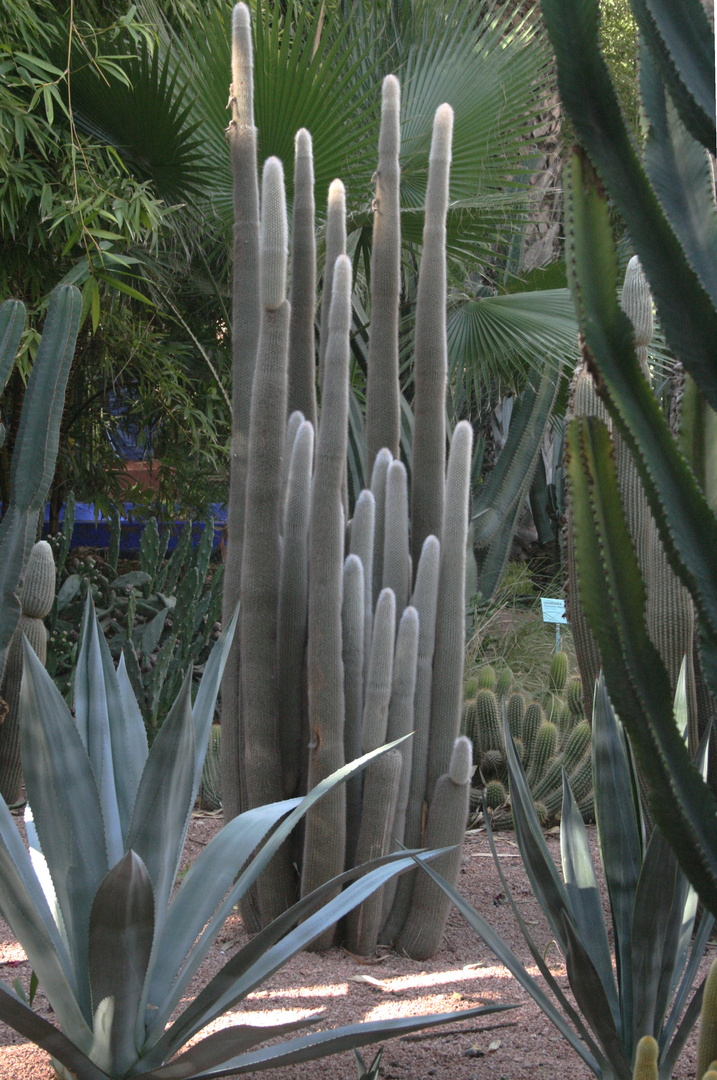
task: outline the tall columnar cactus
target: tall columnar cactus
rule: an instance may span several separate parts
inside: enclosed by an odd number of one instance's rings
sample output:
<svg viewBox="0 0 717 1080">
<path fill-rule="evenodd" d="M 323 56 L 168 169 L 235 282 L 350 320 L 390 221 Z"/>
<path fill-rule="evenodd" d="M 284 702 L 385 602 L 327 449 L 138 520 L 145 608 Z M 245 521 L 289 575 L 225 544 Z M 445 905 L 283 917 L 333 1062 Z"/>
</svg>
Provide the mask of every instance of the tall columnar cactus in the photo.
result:
<svg viewBox="0 0 717 1080">
<path fill-rule="evenodd" d="M 315 340 L 314 321 L 316 301 L 316 247 L 314 217 L 315 208 L 312 145 L 310 133 L 302 128 L 295 136 L 294 192 L 292 223 L 291 287 L 291 315 L 289 339 L 289 359 L 288 408 L 290 413 L 297 409 L 316 429 L 317 417 L 315 362 Z"/>
<path fill-rule="evenodd" d="M 333 277 L 337 259 L 346 252 L 346 208 L 345 189 L 341 180 L 335 179 L 329 187 L 326 226 L 326 250 L 322 292 L 319 349 L 319 370 L 318 375 L 323 404 L 323 393 L 326 362 L 326 353 L 331 335 L 330 311 L 333 300 Z"/>
<path fill-rule="evenodd" d="M 47 647 L 47 634 L 43 620 L 51 610 L 55 595 L 55 566 L 50 545 L 44 541 L 40 541 L 32 547 L 20 593 L 21 614 L 8 651 L 0 693 L 9 708 L 2 724 L 2 738 L 0 742 L 0 793 L 9 805 L 19 802 L 22 780 L 19 740 L 19 710 L 23 665 L 23 636 L 27 637 L 29 643 L 42 663 L 46 663 Z"/>
<path fill-rule="evenodd" d="M 400 442 L 400 409 L 398 367 L 398 329 L 401 274 L 400 175 L 399 155 L 400 147 L 400 87 L 395 75 L 384 78 L 376 180 L 371 268 L 371 323 L 370 328 L 366 420 L 367 467 L 370 475 L 377 454 L 385 447 L 398 459 Z"/>
<path fill-rule="evenodd" d="M 241 587 L 251 395 L 260 324 L 260 300 L 257 268 L 259 263 L 259 200 L 256 134 L 253 111 L 253 64 L 250 13 L 245 3 L 234 6 L 232 25 L 232 80 L 230 90 L 231 117 L 228 132 L 233 178 L 234 228 L 233 243 L 232 332 L 232 426 L 226 556 L 223 595 L 223 623 L 227 626 L 239 602 Z M 225 670 L 222 685 L 222 785 L 224 820 L 229 822 L 246 804 L 239 651 L 239 641 L 235 640 Z"/>
<path fill-rule="evenodd" d="M 401 461 L 395 460 L 389 466 L 386 479 L 386 504 L 389 510 L 385 520 L 384 537 L 383 574 L 382 583 L 384 588 L 392 588 L 396 599 L 396 614 L 398 619 L 408 602 L 412 578 L 409 539 L 408 495 L 406 468 Z"/>
<path fill-rule="evenodd" d="M 427 188 L 422 257 L 418 285 L 415 333 L 415 381 L 412 492 L 412 542 L 413 564 L 417 566 L 423 543 L 428 535 L 435 535 L 440 539 L 443 510 L 445 446 L 446 441 L 445 414 L 447 371 L 445 235 L 449 190 L 453 113 L 450 105 L 442 105 L 436 113 L 430 155 L 429 179 Z"/>
<path fill-rule="evenodd" d="M 700 1027 L 698 1044 L 696 1076 L 702 1078 L 709 1068 L 714 1068 L 717 1057 L 717 961 L 713 961 L 706 979 L 700 1016 Z"/>
<path fill-rule="evenodd" d="M 351 761 L 361 756 L 363 727 L 365 626 L 364 609 L 365 601 L 364 568 L 359 555 L 351 554 L 345 559 L 343 575 L 342 624 L 342 650 L 344 669 L 345 709 L 344 746 L 346 760 Z M 346 869 L 354 865 L 361 819 L 362 789 L 361 776 L 355 776 L 346 782 Z"/>
</svg>

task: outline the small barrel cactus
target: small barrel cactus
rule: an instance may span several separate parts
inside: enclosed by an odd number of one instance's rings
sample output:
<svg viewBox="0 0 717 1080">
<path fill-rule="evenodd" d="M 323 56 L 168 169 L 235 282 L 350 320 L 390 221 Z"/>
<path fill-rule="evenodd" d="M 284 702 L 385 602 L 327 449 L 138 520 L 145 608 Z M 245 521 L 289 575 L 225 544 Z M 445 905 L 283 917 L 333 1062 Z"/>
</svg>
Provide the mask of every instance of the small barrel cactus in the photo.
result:
<svg viewBox="0 0 717 1080">
<path fill-rule="evenodd" d="M 568 681 L 566 700 L 571 713 L 575 717 L 582 718 L 584 714 L 583 686 L 581 676 L 576 674 Z"/>
<path fill-rule="evenodd" d="M 552 659 L 549 676 L 549 685 L 551 690 L 557 693 L 561 693 L 564 689 L 567 681 L 568 671 L 568 658 L 565 652 L 559 651 L 555 653 Z"/>
<path fill-rule="evenodd" d="M 496 682 L 496 674 L 494 668 L 490 665 L 485 665 L 478 673 L 478 689 L 493 691 L 495 690 Z"/>
</svg>

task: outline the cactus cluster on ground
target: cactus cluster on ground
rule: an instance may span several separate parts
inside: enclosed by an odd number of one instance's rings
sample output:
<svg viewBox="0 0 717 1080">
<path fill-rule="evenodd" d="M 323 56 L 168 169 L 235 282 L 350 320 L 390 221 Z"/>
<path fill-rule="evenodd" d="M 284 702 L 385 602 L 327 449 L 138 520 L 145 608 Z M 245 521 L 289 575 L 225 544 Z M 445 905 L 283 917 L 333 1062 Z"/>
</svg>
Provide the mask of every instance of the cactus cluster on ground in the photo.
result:
<svg viewBox="0 0 717 1080">
<path fill-rule="evenodd" d="M 350 867 L 399 848 L 460 843 L 467 820 L 472 746 L 459 737 L 464 650 L 464 599 L 472 430 L 466 422 L 456 425 L 446 463 L 445 397 L 447 381 L 445 235 L 453 114 L 446 104 L 436 111 L 429 166 L 416 324 L 413 464 L 410 496 L 405 466 L 399 459 L 398 307 L 400 292 L 400 86 L 393 75 L 384 80 L 374 220 L 366 434 L 370 480 L 349 515 L 346 472 L 353 267 L 346 253 L 345 192 L 338 179 L 329 188 L 318 358 L 318 408 L 313 327 L 316 304 L 312 144 L 308 131 L 296 134 L 291 242 L 291 308 L 285 294 L 289 242 L 282 165 L 274 158 L 265 162 L 259 199 L 252 100 L 252 53 L 249 9 L 241 3 L 234 8 L 229 140 L 234 170 L 235 202 L 232 467 L 224 596 L 225 621 L 241 600 L 237 647 L 228 663 L 222 688 L 222 794 L 226 821 L 242 810 L 311 790 L 336 768 L 383 743 L 412 736 L 310 808 L 302 837 L 283 845 L 242 906 L 247 928 L 258 930 L 298 898 Z M 419 958 L 432 955 L 439 946 L 448 912 L 439 889 L 410 872 L 356 909 L 346 924 L 347 946 L 356 953 L 369 953 L 383 940 Z M 314 947 L 327 947 L 334 940 L 335 928 L 329 927 Z M 443 872 L 457 874 L 454 855 Z"/>
<path fill-rule="evenodd" d="M 213 519 L 208 520 L 195 546 L 192 523 L 184 525 L 174 549 L 167 559 L 168 530 L 160 531 L 155 517 L 147 521 L 140 540 L 138 569 L 118 574 L 119 540 L 119 516 L 112 519 L 108 558 L 82 550 L 71 555 L 68 547 L 74 523 L 74 501 L 69 498 L 60 535 L 50 538 L 57 557 L 58 591 L 50 610 L 47 668 L 67 701 L 71 695 L 71 675 L 76 661 L 78 634 L 87 589 L 91 589 L 99 621 L 115 660 L 122 652 L 150 739 L 156 733 L 178 691 L 190 662 L 201 667 L 220 632 L 223 569 L 220 564 L 209 576 L 214 531 Z"/>
<path fill-rule="evenodd" d="M 481 814 L 484 796 L 494 829 L 512 827 L 508 782 L 507 762 L 502 720 L 504 707 L 541 824 L 547 828 L 559 820 L 563 795 L 562 770 L 566 771 L 581 814 L 587 820 L 592 820 L 593 803 L 590 725 L 584 715 L 582 682 L 579 675 L 570 675 L 567 653 L 559 651 L 552 658 L 546 690 L 541 700 L 528 701 L 518 687 L 514 687 L 512 675 L 507 666 L 497 670 L 486 664 L 465 683 L 462 729 L 471 741 L 476 769 L 471 788 L 471 806 L 477 817 Z"/>
</svg>

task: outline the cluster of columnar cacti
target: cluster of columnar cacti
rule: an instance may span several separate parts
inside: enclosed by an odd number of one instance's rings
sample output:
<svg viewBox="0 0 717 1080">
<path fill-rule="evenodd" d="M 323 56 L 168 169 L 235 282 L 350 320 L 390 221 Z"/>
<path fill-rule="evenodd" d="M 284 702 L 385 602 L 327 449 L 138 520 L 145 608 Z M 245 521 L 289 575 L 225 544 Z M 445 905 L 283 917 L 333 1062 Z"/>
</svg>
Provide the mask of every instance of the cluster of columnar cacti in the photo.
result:
<svg viewBox="0 0 717 1080">
<path fill-rule="evenodd" d="M 347 761 L 383 744 L 415 734 L 372 763 L 364 774 L 331 792 L 308 811 L 303 835 L 280 850 L 241 909 L 249 930 L 261 927 L 298 898 L 345 870 L 400 847 L 459 844 L 466 826 L 472 766 L 470 741 L 459 737 L 464 646 L 464 595 L 472 432 L 468 423 L 457 424 L 446 464 L 445 227 L 453 111 L 445 104 L 436 112 L 429 168 L 415 343 L 415 416 L 411 497 L 399 449 L 398 310 L 400 291 L 400 87 L 393 75 L 384 80 L 375 212 L 367 405 L 367 445 L 371 481 L 347 522 L 346 476 L 352 273 L 346 250 L 345 195 L 340 180 L 329 188 L 318 363 L 319 411 L 316 406 L 313 322 L 316 304 L 312 146 L 308 131 L 296 134 L 291 262 L 291 307 L 285 296 L 288 239 L 282 165 L 274 158 L 264 164 L 261 199 L 257 195 L 250 19 L 246 5 L 237 4 L 233 17 L 232 118 L 228 133 L 235 173 L 234 317 L 234 427 L 224 605 L 225 620 L 241 600 L 237 648 L 226 669 L 222 690 L 222 790 L 225 816 L 310 789 Z M 359 907 L 346 922 L 347 947 L 364 954 L 386 940 L 418 958 L 437 951 L 448 913 L 441 892 L 412 872 Z M 456 856 L 446 857 L 443 873 L 456 875 Z M 318 947 L 330 946 L 336 931 L 329 926 Z"/>
<path fill-rule="evenodd" d="M 582 683 L 578 675 L 568 678 L 568 655 L 559 651 L 552 658 L 547 690 L 541 701 L 526 702 L 522 692 L 511 692 L 511 675 L 508 668 L 496 673 L 490 665 L 484 666 L 464 687 L 466 699 L 463 709 L 462 728 L 473 744 L 473 756 L 477 767 L 471 794 L 471 804 L 480 810 L 484 794 L 494 828 L 511 827 L 506 750 L 503 734 L 502 712 L 504 706 L 517 751 L 520 756 L 541 823 L 546 826 L 555 822 L 560 814 L 563 793 L 562 770 L 566 770 L 575 798 L 584 817 L 591 818 L 593 807 L 590 725 L 584 717 Z"/>
<path fill-rule="evenodd" d="M 45 541 L 38 541 L 31 550 L 19 595 L 21 612 L 16 629 L 7 652 L 0 693 L 7 705 L 7 712 L 2 722 L 3 738 L 0 742 L 0 793 L 9 805 L 17 803 L 20 797 L 22 778 L 19 741 L 19 710 L 23 665 L 23 635 L 27 639 L 42 663 L 46 663 L 47 647 L 47 632 L 43 621 L 51 610 L 55 595 L 55 565 L 50 545 Z"/>
<path fill-rule="evenodd" d="M 592 376 L 584 365 L 577 369 L 572 388 L 570 412 L 575 416 L 597 415 L 611 429 L 621 499 L 647 594 L 646 614 L 649 634 L 667 669 L 674 695 L 684 656 L 693 659 L 694 613 L 690 595 L 677 578 L 668 561 L 632 455 L 621 435 L 615 431 L 604 407 L 597 397 Z M 579 603 L 577 577 L 572 530 L 572 516 L 568 502 L 567 553 L 566 566 L 568 578 L 567 607 L 583 684 L 587 692 L 585 707 L 589 718 L 592 712 L 591 690 L 599 673 L 601 664 L 598 650 Z M 628 263 L 623 286 L 621 306 L 633 325 L 636 350 L 643 372 L 648 379 L 647 350 L 653 334 L 652 297 L 637 256 Z M 690 711 L 694 726 L 690 733 L 691 751 L 697 750 L 696 704 Z"/>
</svg>

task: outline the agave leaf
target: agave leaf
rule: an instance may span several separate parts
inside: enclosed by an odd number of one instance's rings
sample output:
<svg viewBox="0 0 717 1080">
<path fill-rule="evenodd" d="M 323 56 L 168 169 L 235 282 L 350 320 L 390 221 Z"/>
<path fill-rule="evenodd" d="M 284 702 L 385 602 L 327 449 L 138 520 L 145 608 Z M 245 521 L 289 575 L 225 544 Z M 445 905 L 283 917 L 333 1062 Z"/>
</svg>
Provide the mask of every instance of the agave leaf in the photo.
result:
<svg viewBox="0 0 717 1080">
<path fill-rule="evenodd" d="M 100 641 L 104 637 L 96 619 L 91 589 L 88 589 L 74 679 L 75 722 L 85 745 L 99 791 L 103 814 L 109 865 L 114 865 L 122 856 L 124 831 L 121 824 L 115 780 L 110 729 L 110 709 L 119 707 L 118 695 L 111 692 L 116 688 L 107 685 Z M 114 668 L 110 660 L 109 666 L 114 677 Z M 121 769 L 121 757 L 117 763 Z"/>
<path fill-rule="evenodd" d="M 113 1008 L 108 1049 L 113 1073 L 123 1076 L 137 1060 L 135 1029 L 145 975 L 151 954 L 154 931 L 154 899 L 151 879 L 140 857 L 131 850 L 106 874 L 93 901 L 89 931 L 89 971 L 93 1003 L 110 998 L 113 1002 Z"/>
<path fill-rule="evenodd" d="M 40 843 L 35 826 L 30 803 L 25 803 L 24 818 L 27 842 L 31 862 L 65 946 L 68 947 L 68 938 L 48 864 L 42 852 Z"/>
<path fill-rule="evenodd" d="M 706 977 L 697 989 L 696 989 L 684 1014 L 683 1019 L 674 1038 L 667 1051 L 660 1055 L 659 1063 L 658 1080 L 672 1080 L 672 1075 L 680 1054 L 692 1029 L 699 1018 L 702 1006 Z"/>
<path fill-rule="evenodd" d="M 599 0 L 544 0 L 542 11 L 558 62 L 558 82 L 561 99 L 576 127 L 578 137 L 599 172 L 621 212 L 648 279 L 668 344 L 694 377 L 713 407 L 717 407 L 717 374 L 714 369 L 714 357 L 717 352 L 717 312 L 692 269 L 648 181 L 626 127 L 608 70 L 598 46 Z M 708 147 L 714 146 L 714 135 Z"/>
<path fill-rule="evenodd" d="M 292 1041 L 249 1054 L 244 1054 L 227 1061 L 220 1067 L 193 1075 L 186 1080 L 212 1080 L 216 1077 L 241 1074 L 288 1065 L 303 1063 L 410 1032 L 518 1007 L 510 1004 L 496 1004 L 450 1013 L 400 1018 L 362 1023 L 311 1034 Z M 151 1072 L 137 1074 L 137 1080 L 175 1080 L 173 1073 L 165 1073 L 164 1069 L 158 1069 Z"/>
<path fill-rule="evenodd" d="M 13 993 L 7 989 L 4 983 L 0 979 L 0 1019 L 20 1034 L 48 1053 L 72 1072 L 78 1080 L 113 1080 L 106 1073 L 95 1065 L 78 1046 L 63 1033 L 27 1006 Z"/>
<path fill-rule="evenodd" d="M 683 122 L 711 153 L 715 145 L 715 69 L 713 35 L 705 10 L 698 0 L 633 0 L 632 7 L 638 26 L 659 70 L 660 77 L 668 89 L 680 112 Z"/>
<path fill-rule="evenodd" d="M 565 954 L 567 947 L 567 941 L 564 934 L 562 914 L 566 913 L 569 921 L 572 917 L 568 897 L 543 836 L 523 768 L 517 755 L 506 712 L 504 708 L 503 727 L 509 777 L 511 806 L 517 839 L 521 855 L 532 889 L 539 901 L 559 945 Z"/>
<path fill-rule="evenodd" d="M 0 307 L 0 395 L 3 390 L 14 364 L 17 351 L 24 327 L 26 312 L 24 304 L 17 300 L 7 300 Z"/>
<path fill-rule="evenodd" d="M 564 768 L 563 770 L 563 799 L 560 832 L 563 875 L 576 930 L 602 984 L 616 1029 L 620 1030 L 621 1022 L 617 990 L 613 974 L 612 961 L 599 891 L 585 826 L 572 794 Z"/>
<path fill-rule="evenodd" d="M 120 766 L 115 771 L 115 777 L 123 838 L 127 835 L 133 807 L 148 754 L 147 735 L 141 712 L 130 681 L 123 651 L 116 672 L 117 713 L 110 709 L 112 718 L 110 726 L 113 750 L 113 762 Z M 108 684 L 107 655 L 103 648 L 103 661 Z"/>
<path fill-rule="evenodd" d="M 20 699 L 20 746 L 25 783 L 43 853 L 48 863 L 67 932 L 71 955 L 78 981 L 78 1001 L 87 1020 L 91 1018 L 87 960 L 87 936 L 92 900 L 108 868 L 103 814 L 94 774 L 78 731 L 66 705 L 36 654 L 25 640 L 23 654 L 24 668 Z"/>
<path fill-rule="evenodd" d="M 1 909 L 3 917 L 13 929 L 44 989 L 52 1001 L 55 1011 L 67 1034 L 81 1049 L 88 1050 L 93 1039 L 88 1020 L 82 1013 L 77 1000 L 77 982 L 68 950 L 61 936 L 18 830 L 4 800 L 0 797 L 0 874 L 3 884 Z"/>
<path fill-rule="evenodd" d="M 717 297 L 717 272 L 714 261 L 714 252 L 717 248 L 717 211 L 715 207 L 712 171 L 708 153 L 687 131 L 680 119 L 652 57 L 643 44 L 640 50 L 640 76 L 641 98 L 650 120 L 650 127 L 645 147 L 644 162 L 649 179 L 672 226 L 678 236 L 687 258 L 703 286 L 713 297 Z"/>
<path fill-rule="evenodd" d="M 236 878 L 237 873 L 271 828 L 299 803 L 299 798 L 253 809 L 235 817 L 213 838 L 189 869 L 170 905 L 158 945 L 148 1000 L 150 1007 L 166 1010 L 167 999 L 179 972 L 201 932 Z M 186 980 L 180 980 L 180 988 L 184 986 Z"/>
<path fill-rule="evenodd" d="M 616 1080 L 632 1080 L 632 1071 L 613 1019 L 611 1008 L 602 982 L 567 913 L 563 910 L 562 917 L 565 937 L 568 943 L 566 954 L 566 964 L 570 985 L 580 1009 L 596 1035 Z"/>
<path fill-rule="evenodd" d="M 699 1004 L 696 1013 L 692 1011 L 696 997 L 701 1001 L 704 981 L 695 993 L 686 1010 L 685 1004 L 695 984 L 698 969 L 714 925 L 714 918 L 709 912 L 704 912 L 695 936 L 689 960 L 684 970 L 679 987 L 675 995 L 667 1022 L 664 1026 L 659 1039 L 660 1051 L 665 1060 L 672 1059 L 673 1065 L 699 1014 Z M 674 1028 L 678 1029 L 673 1039 Z M 677 1022 L 682 1017 L 678 1027 Z"/>
<path fill-rule="evenodd" d="M 631 737 L 641 767 L 651 789 L 651 808 L 662 830 L 675 849 L 683 869 L 713 914 L 717 911 L 717 803 L 691 760 L 674 720 L 668 676 L 658 654 L 648 637 L 644 618 L 645 594 L 621 505 L 608 431 L 595 417 L 574 419 L 568 429 L 567 440 L 581 600 L 599 646 L 610 696 Z"/>
<path fill-rule="evenodd" d="M 239 605 L 213 647 L 205 667 L 192 710 L 195 728 L 195 769 L 193 781 L 191 802 L 193 806 L 197 794 L 213 719 L 216 700 L 234 635 L 239 614 Z"/>
<path fill-rule="evenodd" d="M 663 946 L 676 896 L 677 863 L 674 854 L 659 829 L 654 829 L 647 847 L 636 893 L 633 921 L 633 950 L 632 954 L 634 1010 L 633 1017 L 633 1041 L 635 1046 L 643 1035 L 659 1036 L 660 1027 L 655 1016 L 655 1006 L 664 958 Z M 670 969 L 670 983 L 673 975 Z"/>
<path fill-rule="evenodd" d="M 632 919 L 636 890 L 642 862 L 642 851 L 633 798 L 627 797 L 632 788 L 629 764 L 619 726 L 612 709 L 601 671 L 595 687 L 592 728 L 592 747 L 595 811 L 601 857 L 610 900 L 615 940 L 615 951 L 620 1003 L 622 1032 L 632 1033 Z"/>
</svg>

